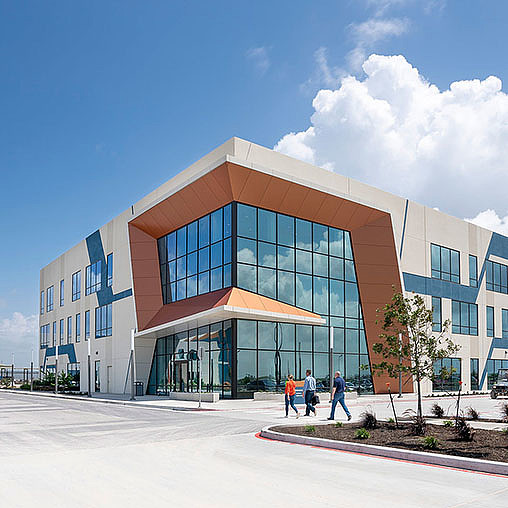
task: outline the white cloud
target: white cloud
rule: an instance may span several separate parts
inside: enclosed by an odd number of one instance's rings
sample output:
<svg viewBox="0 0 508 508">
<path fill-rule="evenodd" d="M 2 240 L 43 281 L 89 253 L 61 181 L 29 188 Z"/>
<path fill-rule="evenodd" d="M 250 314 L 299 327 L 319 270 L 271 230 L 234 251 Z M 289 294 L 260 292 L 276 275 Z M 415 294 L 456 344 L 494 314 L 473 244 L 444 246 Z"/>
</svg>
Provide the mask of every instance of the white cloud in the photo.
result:
<svg viewBox="0 0 508 508">
<path fill-rule="evenodd" d="M 6 340 L 10 340 L 14 342 L 25 337 L 35 338 L 37 333 L 38 325 L 38 317 L 35 315 L 25 316 L 19 312 L 14 312 L 11 318 L 4 318 L 0 320 L 0 339 Z"/>
<path fill-rule="evenodd" d="M 254 67 L 260 75 L 264 75 L 270 66 L 270 60 L 268 55 L 268 51 L 266 47 L 255 47 L 249 49 L 246 53 L 246 58 L 253 63 Z"/>
<path fill-rule="evenodd" d="M 352 70 L 357 71 L 361 70 L 363 62 L 365 61 L 367 52 L 371 50 L 378 43 L 391 37 L 402 35 L 408 31 L 410 24 L 409 20 L 402 18 L 371 18 L 366 21 L 358 24 L 352 24 L 349 28 L 352 38 L 355 42 L 355 47 L 347 54 L 347 60 Z"/>
<path fill-rule="evenodd" d="M 484 211 L 477 214 L 474 218 L 470 219 L 465 219 L 467 221 L 485 228 L 498 233 L 508 236 L 508 215 L 503 217 L 499 217 L 495 210 L 488 209 Z"/>
<path fill-rule="evenodd" d="M 314 112 L 307 130 L 286 134 L 275 146 L 276 150 L 426 204 L 461 217 L 474 217 L 479 211 L 489 209 L 506 210 L 505 190 L 508 185 L 508 96 L 501 90 L 502 84 L 499 78 L 491 76 L 483 80 L 476 79 L 453 82 L 444 92 L 429 83 L 401 56 L 371 55 L 362 66 L 366 76 L 362 80 L 350 75 L 343 78 L 335 90 L 319 90 L 313 101 Z"/>
</svg>

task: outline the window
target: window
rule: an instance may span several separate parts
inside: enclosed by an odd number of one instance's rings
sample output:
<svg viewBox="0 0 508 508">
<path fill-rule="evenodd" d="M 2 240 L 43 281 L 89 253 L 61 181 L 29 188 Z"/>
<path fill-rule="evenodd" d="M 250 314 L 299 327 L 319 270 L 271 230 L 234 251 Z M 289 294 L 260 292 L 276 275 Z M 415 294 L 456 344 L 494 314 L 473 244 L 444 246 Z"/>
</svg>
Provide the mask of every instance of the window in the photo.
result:
<svg viewBox="0 0 508 508">
<path fill-rule="evenodd" d="M 470 389 L 473 390 L 479 390 L 479 359 L 477 358 L 471 358 L 470 361 Z"/>
<path fill-rule="evenodd" d="M 44 313 L 44 291 L 41 291 L 40 296 L 40 314 L 43 315 Z"/>
<path fill-rule="evenodd" d="M 478 287 L 477 266 L 477 257 L 473 255 L 469 255 L 469 285 L 472 287 Z"/>
<path fill-rule="evenodd" d="M 50 328 L 50 324 L 47 324 L 40 327 L 40 348 L 43 349 L 48 347 L 49 343 Z"/>
<path fill-rule="evenodd" d="M 52 345 L 53 347 L 56 346 L 57 340 L 56 321 L 53 322 L 52 331 Z"/>
<path fill-rule="evenodd" d="M 477 305 L 475 304 L 452 300 L 452 333 L 472 335 L 478 335 L 477 316 Z"/>
<path fill-rule="evenodd" d="M 461 379 L 461 359 L 457 358 L 444 358 L 440 360 L 437 360 L 434 364 L 434 368 L 433 391 L 459 391 L 459 383 Z"/>
<path fill-rule="evenodd" d="M 107 287 L 111 287 L 113 283 L 113 253 L 109 253 L 107 257 L 107 280 L 106 285 Z"/>
<path fill-rule="evenodd" d="M 487 389 L 490 390 L 494 385 L 497 381 L 498 370 L 502 368 L 508 368 L 508 360 L 501 360 L 487 359 Z"/>
<path fill-rule="evenodd" d="M 460 253 L 455 250 L 437 245 L 431 243 L 431 272 L 432 278 L 435 278 L 456 283 L 460 283 Z"/>
<path fill-rule="evenodd" d="M 100 392 L 100 361 L 98 360 L 96 361 L 95 362 L 95 392 Z"/>
<path fill-rule="evenodd" d="M 70 315 L 67 319 L 67 342 L 68 344 L 72 343 L 72 318 Z"/>
<path fill-rule="evenodd" d="M 78 271 L 72 275 L 72 301 L 80 300 L 81 296 L 81 271 Z"/>
<path fill-rule="evenodd" d="M 47 312 L 49 312 L 53 310 L 54 302 L 54 286 L 52 286 L 47 289 L 47 299 L 46 304 L 47 308 Z"/>
<path fill-rule="evenodd" d="M 502 309 L 502 337 L 503 339 L 508 338 L 508 309 Z"/>
<path fill-rule="evenodd" d="M 60 296 L 59 294 L 60 300 L 60 306 L 63 306 L 64 304 L 64 280 L 61 280 L 60 283 Z"/>
<path fill-rule="evenodd" d="M 86 310 L 85 313 L 85 340 L 89 340 L 88 339 L 90 336 L 90 310 Z"/>
<path fill-rule="evenodd" d="M 158 239 L 158 248 L 163 298 L 163 303 L 168 303 L 189 298 L 227 287 L 231 285 L 231 268 L 232 256 L 231 225 L 232 205 L 228 205 Z M 110 265 L 108 260 L 108 271 Z"/>
<path fill-rule="evenodd" d="M 60 319 L 60 323 L 59 340 L 59 344 L 62 345 L 64 344 L 64 319 Z"/>
<path fill-rule="evenodd" d="M 496 292 L 508 294 L 508 267 L 502 264 L 487 260 L 485 264 L 486 264 L 486 289 Z"/>
<path fill-rule="evenodd" d="M 80 364 L 79 362 L 77 363 L 68 363 L 67 366 L 67 374 L 71 376 L 72 378 L 72 384 L 79 389 L 80 385 Z"/>
<path fill-rule="evenodd" d="M 441 332 L 442 328 L 442 322 L 441 301 L 441 297 L 432 297 L 432 304 L 433 318 L 432 331 Z"/>
<path fill-rule="evenodd" d="M 85 295 L 89 295 L 99 291 L 102 289 L 102 263 L 100 260 L 86 267 L 85 280 Z"/>
<path fill-rule="evenodd" d="M 76 314 L 76 342 L 80 342 L 81 334 L 81 314 L 77 313 L 79 314 Z"/>
<path fill-rule="evenodd" d="M 95 308 L 95 337 L 99 338 L 113 335 L 112 334 L 112 304 L 108 304 L 103 306 Z"/>
<path fill-rule="evenodd" d="M 495 328 L 494 323 L 494 308 L 490 306 L 486 306 L 486 324 L 487 336 L 490 337 L 494 337 L 495 332 L 494 331 Z"/>
</svg>

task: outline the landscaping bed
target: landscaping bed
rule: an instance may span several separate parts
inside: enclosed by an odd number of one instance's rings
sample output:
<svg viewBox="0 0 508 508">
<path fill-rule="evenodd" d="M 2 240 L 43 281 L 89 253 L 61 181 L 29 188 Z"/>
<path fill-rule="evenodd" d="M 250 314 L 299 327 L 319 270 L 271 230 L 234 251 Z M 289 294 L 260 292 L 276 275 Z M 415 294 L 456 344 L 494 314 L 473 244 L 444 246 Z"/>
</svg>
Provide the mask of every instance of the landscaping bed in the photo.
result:
<svg viewBox="0 0 508 508">
<path fill-rule="evenodd" d="M 366 439 L 356 439 L 356 431 L 362 427 L 358 424 L 346 424 L 342 427 L 338 427 L 332 424 L 325 425 L 283 426 L 272 427 L 273 431 L 283 433 L 315 438 L 320 438 L 364 444 L 397 448 L 421 452 L 425 452 L 501 462 L 508 462 L 508 436 L 502 432 L 491 430 L 475 429 L 474 439 L 470 441 L 464 441 L 459 439 L 454 428 L 431 424 L 427 425 L 425 436 L 412 435 L 409 424 L 400 424 L 398 430 L 393 423 L 378 422 L 378 428 L 368 430 L 370 437 Z M 423 441 L 426 436 L 432 436 L 438 440 L 438 446 L 434 449 L 430 449 L 424 446 Z"/>
</svg>

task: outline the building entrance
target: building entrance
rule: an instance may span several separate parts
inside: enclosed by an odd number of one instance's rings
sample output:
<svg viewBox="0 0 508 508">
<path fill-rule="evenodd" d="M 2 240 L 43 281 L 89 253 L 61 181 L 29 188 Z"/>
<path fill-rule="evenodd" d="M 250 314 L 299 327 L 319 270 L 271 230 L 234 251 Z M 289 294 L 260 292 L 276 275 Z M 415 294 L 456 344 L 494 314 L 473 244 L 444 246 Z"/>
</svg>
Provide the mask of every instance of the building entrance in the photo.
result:
<svg viewBox="0 0 508 508">
<path fill-rule="evenodd" d="M 169 391 L 182 392 L 193 392 L 198 391 L 198 382 L 199 368 L 197 358 L 193 351 L 188 352 L 178 352 L 171 355 L 168 376 Z"/>
</svg>

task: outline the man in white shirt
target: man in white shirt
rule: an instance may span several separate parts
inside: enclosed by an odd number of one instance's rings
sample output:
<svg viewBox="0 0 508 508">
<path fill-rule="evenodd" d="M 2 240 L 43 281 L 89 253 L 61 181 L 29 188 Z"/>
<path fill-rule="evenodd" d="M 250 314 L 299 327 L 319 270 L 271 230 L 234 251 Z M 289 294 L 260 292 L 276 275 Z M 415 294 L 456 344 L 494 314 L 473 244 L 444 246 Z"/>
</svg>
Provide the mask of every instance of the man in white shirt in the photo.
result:
<svg viewBox="0 0 508 508">
<path fill-rule="evenodd" d="M 315 394 L 316 388 L 316 382 L 315 378 L 311 374 L 311 370 L 307 368 L 306 373 L 306 377 L 304 382 L 303 391 L 303 396 L 305 401 L 306 407 L 306 411 L 305 416 L 310 416 L 310 412 L 313 412 L 313 415 L 316 416 L 316 409 L 312 404 L 312 400 Z"/>
</svg>

